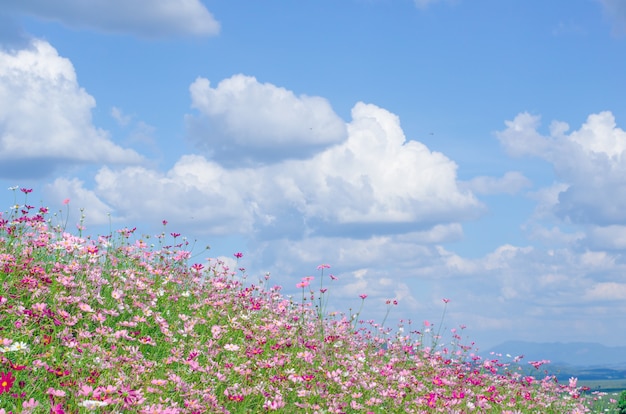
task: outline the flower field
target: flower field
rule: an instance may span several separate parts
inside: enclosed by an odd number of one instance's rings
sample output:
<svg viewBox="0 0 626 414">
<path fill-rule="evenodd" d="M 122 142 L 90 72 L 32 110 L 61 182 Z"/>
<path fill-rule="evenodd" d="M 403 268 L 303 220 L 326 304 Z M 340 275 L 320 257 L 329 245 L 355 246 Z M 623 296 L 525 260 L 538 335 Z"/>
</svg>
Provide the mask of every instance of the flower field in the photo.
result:
<svg viewBox="0 0 626 414">
<path fill-rule="evenodd" d="M 55 224 L 45 207 L 28 206 L 29 189 L 21 189 L 25 202 L 0 215 L 0 413 L 255 413 L 273 411 L 283 413 L 554 413 L 616 412 L 615 401 L 582 392 L 574 379 L 564 384 L 541 374 L 541 361 L 530 361 L 537 376 L 528 375 L 499 361 L 480 359 L 454 330 L 449 344 L 425 327 L 407 324 L 392 331 L 381 324 L 359 320 L 359 314 L 325 314 L 325 304 L 334 279 L 327 265 L 320 265 L 316 278 L 294 276 L 303 297 L 285 298 L 268 273 L 252 281 L 243 268 L 232 269 L 215 259 L 195 261 L 180 235 L 167 231 L 148 237 L 127 228 L 100 237 L 86 237 L 66 231 L 65 223 Z M 389 298 L 387 305 L 391 311 L 395 301 Z M 245 259 L 237 252 L 234 257 L 240 262 Z"/>
</svg>

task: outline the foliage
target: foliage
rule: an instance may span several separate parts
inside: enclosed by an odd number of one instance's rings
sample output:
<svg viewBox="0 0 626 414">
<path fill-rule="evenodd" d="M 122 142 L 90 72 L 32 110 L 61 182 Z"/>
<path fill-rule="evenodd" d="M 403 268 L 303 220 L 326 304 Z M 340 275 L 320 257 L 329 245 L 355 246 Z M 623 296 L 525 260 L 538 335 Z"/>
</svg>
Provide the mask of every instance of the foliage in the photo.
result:
<svg viewBox="0 0 626 414">
<path fill-rule="evenodd" d="M 620 397 L 617 404 L 618 414 L 626 414 L 626 390 L 621 392 Z"/>
</svg>

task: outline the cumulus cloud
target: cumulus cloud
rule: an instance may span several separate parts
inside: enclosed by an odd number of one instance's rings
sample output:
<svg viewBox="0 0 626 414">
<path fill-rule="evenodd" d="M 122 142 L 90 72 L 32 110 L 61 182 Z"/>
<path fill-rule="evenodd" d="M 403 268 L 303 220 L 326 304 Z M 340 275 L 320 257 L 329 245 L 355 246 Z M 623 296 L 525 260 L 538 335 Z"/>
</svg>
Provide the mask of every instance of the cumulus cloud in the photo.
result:
<svg viewBox="0 0 626 414">
<path fill-rule="evenodd" d="M 560 181 L 567 186 L 558 193 L 558 201 L 554 206 L 553 212 L 559 217 L 575 223 L 603 225 L 626 224 L 626 132 L 618 127 L 610 111 L 590 115 L 580 129 L 567 134 L 570 126 L 563 122 L 553 122 L 549 129 L 549 135 L 545 136 L 538 132 L 540 118 L 526 113 L 519 114 L 513 121 L 506 122 L 507 128 L 496 135 L 509 155 L 518 156 L 528 155 L 542 158 L 551 163 Z"/>
<path fill-rule="evenodd" d="M 95 177 L 96 183 L 95 192 L 105 201 L 115 207 L 115 215 L 134 220 L 150 219 L 159 221 L 165 219 L 195 227 L 196 233 L 215 234 L 247 233 L 253 230 L 255 209 L 253 200 L 249 200 L 249 195 L 243 185 L 245 178 L 251 179 L 244 172 L 228 172 L 218 165 L 198 156 L 191 155 L 183 157 L 166 173 L 142 167 L 130 167 L 120 170 L 102 168 Z"/>
<path fill-rule="evenodd" d="M 472 193 L 462 191 L 458 188 L 456 178 L 456 164 L 441 153 L 431 151 L 420 142 L 405 140 L 398 117 L 383 109 L 370 104 L 357 103 L 352 110 L 352 121 L 348 126 L 349 137 L 344 143 L 335 146 L 306 161 L 307 169 L 293 168 L 292 174 L 283 178 L 282 188 L 299 188 L 299 192 L 292 193 L 292 202 L 301 205 L 305 215 L 340 224 L 365 223 L 372 225 L 379 223 L 391 227 L 395 223 L 403 228 L 401 233 L 411 229 L 413 223 L 428 224 L 463 221 L 475 216 L 482 207 Z"/>
<path fill-rule="evenodd" d="M 95 106 L 95 100 L 78 85 L 74 69 L 70 61 L 59 56 L 56 50 L 45 41 L 34 40 L 31 48 L 15 51 L 0 51 L 0 175 L 8 178 L 19 177 L 37 177 L 47 174 L 60 165 L 83 163 L 140 163 L 143 157 L 131 150 L 122 148 L 112 142 L 107 133 L 94 127 L 92 123 L 91 111 Z"/>
<path fill-rule="evenodd" d="M 236 75 L 222 81 L 213 89 L 208 79 L 198 78 L 190 87 L 192 106 L 199 111 L 200 116 L 187 116 L 191 140 L 201 149 L 213 155 L 215 159 L 225 162 L 229 159 L 236 158 L 240 164 L 245 158 L 257 161 L 275 161 L 286 158 L 300 158 L 308 156 L 320 149 L 345 140 L 346 136 L 346 125 L 334 112 L 325 98 L 304 95 L 296 96 L 293 92 L 269 83 L 260 83 L 252 76 Z"/>
<path fill-rule="evenodd" d="M 213 16 L 199 0 L 165 0 L 156 2 L 149 0 L 136 0 L 132 1 L 118 0 L 93 0 L 89 1 L 75 0 L 59 0 L 52 2 L 45 0 L 8 0 L 3 2 L 3 6 L 8 10 L 33 15 L 40 18 L 57 21 L 71 27 L 93 29 L 108 32 L 127 33 L 150 37 L 158 37 L 176 35 L 214 35 L 219 32 L 220 26 Z"/>
<path fill-rule="evenodd" d="M 347 229 L 359 237 L 366 238 L 374 234 L 414 233 L 425 239 L 457 237 L 461 229 L 452 224 L 476 217 L 483 207 L 471 192 L 459 190 L 456 184 L 456 165 L 441 153 L 433 152 L 419 142 L 406 140 L 396 116 L 379 107 L 358 103 L 353 110 L 351 123 L 347 125 L 348 137 L 343 143 L 328 148 L 309 159 L 299 160 L 286 160 L 276 164 L 254 167 L 227 168 L 200 155 L 185 155 L 166 174 L 143 167 L 130 167 L 123 169 L 102 168 L 96 176 L 96 193 L 108 204 L 114 206 L 119 214 L 135 218 L 148 218 L 156 214 L 159 221 L 163 216 L 192 217 L 205 232 L 215 234 L 256 232 L 259 238 L 283 237 L 298 238 L 307 236 L 339 234 Z M 426 235 L 430 228 L 436 233 Z"/>
<path fill-rule="evenodd" d="M 518 193 L 525 188 L 529 187 L 532 185 L 529 179 L 519 172 L 508 172 L 501 178 L 482 176 L 476 177 L 468 181 L 462 183 L 462 187 L 476 194 L 500 194 L 504 193 L 512 195 Z"/>
</svg>

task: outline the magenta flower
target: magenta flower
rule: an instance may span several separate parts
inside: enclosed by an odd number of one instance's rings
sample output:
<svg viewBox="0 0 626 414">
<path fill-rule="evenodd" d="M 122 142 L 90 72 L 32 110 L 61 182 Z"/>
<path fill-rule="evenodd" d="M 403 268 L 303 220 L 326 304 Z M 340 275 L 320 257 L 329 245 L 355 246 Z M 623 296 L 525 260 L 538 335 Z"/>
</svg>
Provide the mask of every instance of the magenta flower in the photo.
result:
<svg viewBox="0 0 626 414">
<path fill-rule="evenodd" d="M 65 412 L 62 406 L 62 404 L 58 404 L 51 408 L 50 413 L 53 414 L 65 414 Z"/>
<path fill-rule="evenodd" d="M 6 392 L 8 393 L 12 387 L 15 380 L 16 379 L 12 376 L 12 372 L 4 373 L 0 373 L 0 394 Z"/>
</svg>

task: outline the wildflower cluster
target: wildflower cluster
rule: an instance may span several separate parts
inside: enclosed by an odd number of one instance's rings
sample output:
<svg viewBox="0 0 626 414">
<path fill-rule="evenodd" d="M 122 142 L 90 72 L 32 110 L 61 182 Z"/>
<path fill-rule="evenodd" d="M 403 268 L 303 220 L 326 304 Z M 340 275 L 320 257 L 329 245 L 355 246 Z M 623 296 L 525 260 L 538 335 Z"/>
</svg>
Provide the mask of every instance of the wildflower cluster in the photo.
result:
<svg viewBox="0 0 626 414">
<path fill-rule="evenodd" d="M 454 331 L 454 343 L 425 346 L 425 333 L 417 329 L 392 335 L 381 325 L 359 321 L 357 315 L 323 315 L 327 290 L 320 281 L 317 309 L 285 299 L 279 286 L 269 287 L 269 273 L 256 283 L 246 284 L 224 262 L 209 259 L 206 263 L 190 263 L 191 255 L 177 233 L 157 235 L 159 247 L 151 247 L 131 229 L 121 229 L 117 234 L 92 238 L 73 235 L 52 224 L 45 209 L 23 205 L 0 217 L 0 412 L 51 413 L 97 412 L 176 413 L 294 412 L 313 413 L 531 412 L 554 413 L 589 411 L 575 382 L 561 385 L 552 377 L 536 379 L 508 369 L 496 360 L 483 360 L 475 356 Z M 311 287 L 312 277 L 305 277 L 296 285 L 313 305 L 318 294 Z M 395 299 L 387 300 L 388 307 L 398 304 Z M 329 265 L 320 265 L 321 277 Z"/>
</svg>

